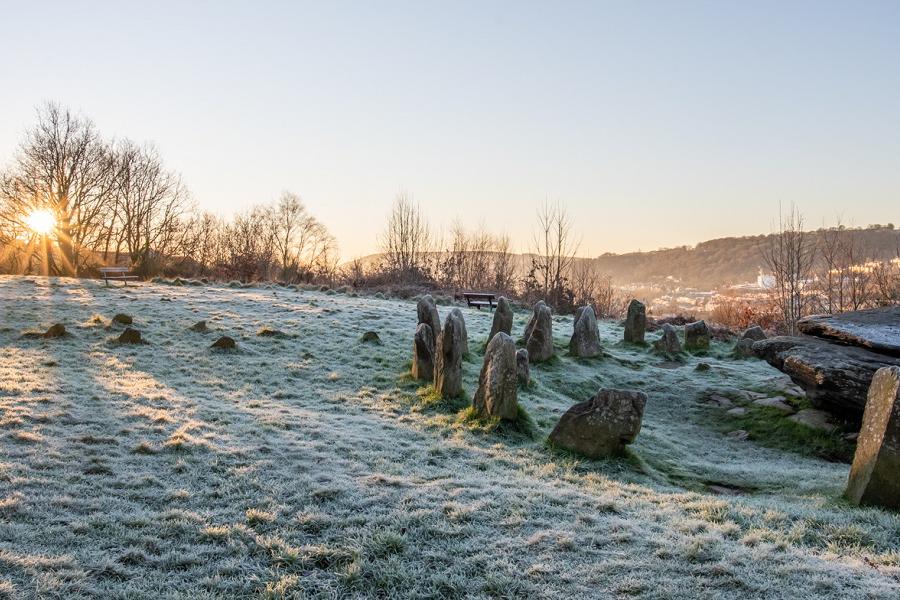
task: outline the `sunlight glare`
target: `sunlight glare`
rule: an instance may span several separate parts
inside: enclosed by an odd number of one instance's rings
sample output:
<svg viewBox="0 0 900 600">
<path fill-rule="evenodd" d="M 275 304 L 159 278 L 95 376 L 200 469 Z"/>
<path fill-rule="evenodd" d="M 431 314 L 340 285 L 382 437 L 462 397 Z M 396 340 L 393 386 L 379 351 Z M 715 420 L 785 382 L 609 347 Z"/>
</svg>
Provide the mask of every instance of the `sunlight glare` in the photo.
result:
<svg viewBox="0 0 900 600">
<path fill-rule="evenodd" d="M 31 212 L 25 219 L 25 224 L 34 232 L 40 235 L 47 235 L 54 229 L 56 222 L 55 217 L 51 211 L 44 209 L 38 209 Z"/>
</svg>

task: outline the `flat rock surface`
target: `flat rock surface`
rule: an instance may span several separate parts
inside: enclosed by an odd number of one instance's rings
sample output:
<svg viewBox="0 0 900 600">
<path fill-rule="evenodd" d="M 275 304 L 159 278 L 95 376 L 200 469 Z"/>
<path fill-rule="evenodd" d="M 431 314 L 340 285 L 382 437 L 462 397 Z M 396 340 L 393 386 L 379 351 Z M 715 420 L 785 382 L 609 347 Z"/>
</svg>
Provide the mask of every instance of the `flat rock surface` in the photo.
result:
<svg viewBox="0 0 900 600">
<path fill-rule="evenodd" d="M 790 376 L 793 381 L 803 389 L 814 406 L 855 419 L 860 419 L 865 406 L 869 385 L 876 370 L 886 366 L 900 366 L 900 358 L 877 353 L 859 347 L 836 344 L 816 337 L 806 336 L 789 337 L 782 336 L 756 342 L 753 347 L 755 354 L 776 368 Z"/>
<path fill-rule="evenodd" d="M 840 343 L 866 348 L 879 353 L 900 356 L 900 306 L 848 312 L 834 315 L 815 315 L 799 320 L 798 325 L 801 332 L 808 335 L 834 340 Z"/>
</svg>

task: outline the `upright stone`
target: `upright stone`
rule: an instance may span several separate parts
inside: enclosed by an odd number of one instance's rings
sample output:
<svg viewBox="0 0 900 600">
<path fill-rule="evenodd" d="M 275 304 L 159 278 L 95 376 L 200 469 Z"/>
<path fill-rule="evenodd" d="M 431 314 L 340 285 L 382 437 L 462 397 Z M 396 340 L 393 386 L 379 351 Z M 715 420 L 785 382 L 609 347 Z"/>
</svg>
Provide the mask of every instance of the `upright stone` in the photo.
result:
<svg viewBox="0 0 900 600">
<path fill-rule="evenodd" d="M 645 340 L 646 324 L 646 309 L 645 305 L 636 299 L 632 299 L 628 306 L 624 332 L 624 341 L 628 343 L 643 344 Z"/>
<path fill-rule="evenodd" d="M 413 359 L 412 374 L 415 379 L 419 380 L 432 381 L 434 377 L 435 345 L 435 339 L 431 327 L 425 323 L 420 323 L 417 328 L 415 333 L 413 347 Z"/>
<path fill-rule="evenodd" d="M 564 414 L 550 435 L 550 442 L 559 447 L 593 458 L 609 456 L 620 452 L 626 444 L 633 442 L 639 432 L 647 396 L 642 392 L 608 389 L 602 389 L 591 399 L 574 405 Z"/>
<path fill-rule="evenodd" d="M 900 367 L 881 367 L 875 374 L 870 385 L 860 433 L 845 495 L 854 504 L 875 505 L 891 509 L 900 508 Z"/>
<path fill-rule="evenodd" d="M 426 294 L 417 301 L 417 319 L 419 324 L 424 323 L 430 326 L 435 339 L 439 336 L 441 330 L 440 317 L 434 300 L 431 295 Z"/>
<path fill-rule="evenodd" d="M 462 357 L 463 353 L 462 336 L 464 325 L 459 311 L 451 311 L 448 315 L 440 334 L 437 338 L 436 357 L 434 375 L 434 388 L 442 398 L 451 398 L 459 395 L 462 388 Z"/>
<path fill-rule="evenodd" d="M 534 325 L 527 340 L 526 347 L 528 351 L 530 362 L 537 363 L 545 361 L 551 358 L 554 353 L 552 331 L 552 320 L 550 308 L 540 301 L 535 308 L 535 313 L 533 316 Z"/>
<path fill-rule="evenodd" d="M 497 305 L 493 317 L 492 325 L 488 340 L 488 344 L 498 332 L 502 332 L 511 335 L 513 320 L 513 312 L 510 303 L 505 297 L 501 296 L 497 301 Z"/>
<path fill-rule="evenodd" d="M 748 328 L 742 333 L 741 339 L 748 339 L 754 341 L 758 341 L 763 340 L 768 338 L 764 330 L 758 325 L 753 326 Z"/>
<path fill-rule="evenodd" d="M 469 354 L 469 349 L 468 340 L 467 329 L 464 316 L 462 312 L 459 308 L 453 308 L 451 312 L 456 314 L 458 318 L 461 328 L 461 336 L 462 352 L 464 356 Z"/>
<path fill-rule="evenodd" d="M 593 308 L 588 305 L 579 309 L 577 321 L 574 324 L 574 330 L 570 342 L 569 349 L 571 355 L 579 357 L 595 357 L 600 355 L 602 351 L 597 320 Z"/>
<path fill-rule="evenodd" d="M 710 333 L 707 324 L 702 320 L 684 325 L 685 337 L 685 349 L 689 351 L 694 351 L 707 350 L 710 345 Z"/>
<path fill-rule="evenodd" d="M 747 358 L 755 356 L 753 349 L 753 344 L 757 341 L 763 340 L 767 338 L 766 334 L 762 328 L 758 326 L 754 326 L 745 330 L 733 349 L 733 356 L 736 358 Z"/>
<path fill-rule="evenodd" d="M 531 318 L 526 326 L 523 337 L 524 341 L 527 343 L 532 333 L 537 322 L 537 316 L 539 311 L 539 307 L 546 306 L 544 301 L 542 300 L 536 303 L 533 308 L 533 313 Z"/>
<path fill-rule="evenodd" d="M 529 358 L 527 349 L 519 349 L 516 353 L 516 361 L 517 377 L 519 385 L 526 386 L 530 385 L 530 375 Z"/>
<path fill-rule="evenodd" d="M 670 355 L 674 355 L 683 351 L 675 328 L 670 323 L 665 323 L 662 327 L 661 337 L 654 342 L 654 349 L 658 352 Z"/>
<path fill-rule="evenodd" d="M 498 332 L 487 345 L 482 369 L 480 374 L 478 387 L 473 399 L 473 406 L 480 416 L 497 417 L 508 420 L 515 420 L 518 414 L 517 395 L 517 368 L 515 343 L 509 335 L 503 332 Z"/>
</svg>

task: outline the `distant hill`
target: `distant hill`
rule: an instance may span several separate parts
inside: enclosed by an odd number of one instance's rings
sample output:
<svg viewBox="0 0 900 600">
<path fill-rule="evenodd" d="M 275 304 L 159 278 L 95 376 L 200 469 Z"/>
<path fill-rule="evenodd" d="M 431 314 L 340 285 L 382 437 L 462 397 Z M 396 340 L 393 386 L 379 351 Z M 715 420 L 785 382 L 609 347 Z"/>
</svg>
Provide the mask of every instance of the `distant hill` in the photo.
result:
<svg viewBox="0 0 900 600">
<path fill-rule="evenodd" d="M 608 253 L 595 258 L 581 258 L 595 263 L 602 272 L 611 276 L 616 285 L 623 286 L 661 282 L 670 277 L 676 279 L 684 286 L 705 289 L 712 289 L 725 285 L 755 281 L 760 269 L 764 267 L 760 249 L 772 234 L 753 236 L 720 238 L 702 242 L 696 245 L 661 249 L 653 251 L 618 254 Z M 857 245 L 868 256 L 875 259 L 894 258 L 900 253 L 900 231 L 889 225 L 846 230 Z M 529 263 L 529 254 L 517 255 L 516 261 L 519 271 L 524 273 Z M 370 266 L 378 263 L 381 255 L 375 254 L 361 259 L 364 265 Z M 809 233 L 813 242 L 819 244 L 822 239 L 822 229 Z"/>
</svg>

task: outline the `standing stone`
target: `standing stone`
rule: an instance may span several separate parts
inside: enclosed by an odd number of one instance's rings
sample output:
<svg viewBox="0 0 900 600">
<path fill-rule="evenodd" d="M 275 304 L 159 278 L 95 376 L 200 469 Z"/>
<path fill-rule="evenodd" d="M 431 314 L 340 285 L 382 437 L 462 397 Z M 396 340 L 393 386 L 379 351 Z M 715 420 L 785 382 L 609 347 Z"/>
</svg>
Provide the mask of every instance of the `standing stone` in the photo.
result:
<svg viewBox="0 0 900 600">
<path fill-rule="evenodd" d="M 460 334 L 463 355 L 465 356 L 469 354 L 469 349 L 468 340 L 467 329 L 464 316 L 462 312 L 459 308 L 453 308 L 451 312 L 456 314 L 458 318 L 460 324 L 461 330 L 461 336 Z"/>
<path fill-rule="evenodd" d="M 124 344 L 139 344 L 143 343 L 141 332 L 137 330 L 130 327 L 126 327 L 122 334 L 118 337 L 118 342 Z"/>
<path fill-rule="evenodd" d="M 710 333 L 707 324 L 702 320 L 684 325 L 685 337 L 685 349 L 689 351 L 694 351 L 707 350 L 710 345 Z"/>
<path fill-rule="evenodd" d="M 534 326 L 527 340 L 526 347 L 528 351 L 530 362 L 539 363 L 550 359 L 554 353 L 552 333 L 552 320 L 550 308 L 541 302 L 535 308 L 535 313 L 533 317 Z"/>
<path fill-rule="evenodd" d="M 661 337 L 654 342 L 654 349 L 658 352 L 670 355 L 674 355 L 683 351 L 675 328 L 670 323 L 665 323 L 662 327 Z"/>
<path fill-rule="evenodd" d="M 440 335 L 441 327 L 439 314 L 434 300 L 431 295 L 425 295 L 418 300 L 417 305 L 417 324 L 425 323 L 430 327 L 435 338 Z"/>
<path fill-rule="evenodd" d="M 488 340 L 488 344 L 498 332 L 502 332 L 511 335 L 513 320 L 513 312 L 510 303 L 505 297 L 501 296 L 498 300 L 496 309 L 493 316 L 492 325 Z"/>
<path fill-rule="evenodd" d="M 564 414 L 550 435 L 550 442 L 559 447 L 593 458 L 605 457 L 618 453 L 628 444 L 633 442 L 640 430 L 644 408 L 648 397 L 642 392 L 608 389 L 601 389 L 592 399 L 574 405 Z"/>
<path fill-rule="evenodd" d="M 594 357 L 599 356 L 602 352 L 598 326 L 594 311 L 590 305 L 580 308 L 579 315 L 574 325 L 574 331 L 570 341 L 569 350 L 573 356 L 582 357 Z"/>
<path fill-rule="evenodd" d="M 517 378 L 519 385 L 526 386 L 530 385 L 530 375 L 529 358 L 527 349 L 519 349 L 516 353 L 516 360 Z"/>
<path fill-rule="evenodd" d="M 518 416 L 517 393 L 517 368 L 515 343 L 509 335 L 499 331 L 488 344 L 486 350 L 477 390 L 473 398 L 473 406 L 480 415 L 486 417 L 497 417 L 508 420 L 515 420 Z"/>
<path fill-rule="evenodd" d="M 459 311 L 451 311 L 448 315 L 440 334 L 437 338 L 435 367 L 434 372 L 434 386 L 437 393 L 444 398 L 450 398 L 458 396 L 461 392 L 462 386 L 462 357 L 463 353 L 462 336 L 464 325 Z"/>
<path fill-rule="evenodd" d="M 524 333 L 523 338 L 526 343 L 531 336 L 531 332 L 532 333 L 537 322 L 537 316 L 539 311 L 539 307 L 546 306 L 545 302 L 542 300 L 536 303 L 533 308 L 533 313 L 531 318 L 526 326 Z"/>
<path fill-rule="evenodd" d="M 882 367 L 875 374 L 870 385 L 860 433 L 845 495 L 853 504 L 876 505 L 891 509 L 900 508 L 900 366 Z"/>
<path fill-rule="evenodd" d="M 430 326 L 425 323 L 420 323 L 417 328 L 415 333 L 413 347 L 413 359 L 412 374 L 415 379 L 420 380 L 432 381 L 434 377 L 435 343 L 434 335 Z"/>
<path fill-rule="evenodd" d="M 643 344 L 645 340 L 646 324 L 646 309 L 645 305 L 636 299 L 632 299 L 628 306 L 624 332 L 624 341 L 628 343 Z"/>
</svg>

